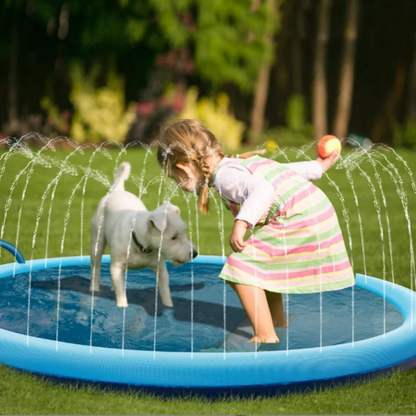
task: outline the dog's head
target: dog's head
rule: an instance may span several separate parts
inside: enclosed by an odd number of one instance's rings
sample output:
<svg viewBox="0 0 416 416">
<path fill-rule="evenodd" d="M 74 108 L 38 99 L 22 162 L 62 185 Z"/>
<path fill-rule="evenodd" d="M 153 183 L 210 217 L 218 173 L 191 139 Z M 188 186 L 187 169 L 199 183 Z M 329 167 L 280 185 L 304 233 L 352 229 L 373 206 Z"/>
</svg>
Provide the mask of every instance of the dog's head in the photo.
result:
<svg viewBox="0 0 416 416">
<path fill-rule="evenodd" d="M 172 263 L 177 266 L 188 262 L 198 255 L 194 245 L 187 239 L 186 230 L 186 223 L 181 219 L 179 208 L 169 202 L 165 202 L 151 213 L 148 220 L 148 238 L 150 238 L 150 243 L 152 247 L 160 248 L 161 254 Z"/>
</svg>

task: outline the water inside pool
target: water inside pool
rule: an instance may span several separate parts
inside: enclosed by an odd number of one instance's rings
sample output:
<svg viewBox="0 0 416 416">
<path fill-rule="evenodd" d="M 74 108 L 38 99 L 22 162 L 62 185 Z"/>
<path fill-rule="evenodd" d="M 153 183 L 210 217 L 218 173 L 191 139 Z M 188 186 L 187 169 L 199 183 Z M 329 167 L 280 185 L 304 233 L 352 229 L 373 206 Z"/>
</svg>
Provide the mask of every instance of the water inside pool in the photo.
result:
<svg viewBox="0 0 416 416">
<path fill-rule="evenodd" d="M 222 265 L 198 264 L 188 264 L 181 267 L 175 267 L 169 264 L 170 284 L 174 308 L 163 307 L 159 298 L 155 314 L 155 276 L 150 269 L 128 271 L 127 292 L 129 307 L 125 310 L 124 349 L 186 352 L 191 351 L 231 352 L 254 350 L 254 345 L 246 342 L 253 335 L 236 293 L 218 277 Z M 281 342 L 272 348 L 281 350 L 318 347 L 352 342 L 354 329 L 354 342 L 389 332 L 403 324 L 403 319 L 396 307 L 369 291 L 354 287 L 354 321 L 352 315 L 352 288 L 322 293 L 322 321 L 320 317 L 320 294 L 289 295 L 289 329 L 278 328 L 277 332 Z M 105 263 L 102 267 L 101 290 L 95 294 L 94 301 L 91 341 L 91 294 L 89 290 L 90 267 L 83 265 L 62 268 L 60 276 L 59 329 L 58 341 L 101 347 L 121 349 L 123 340 L 123 309 L 116 306 L 114 293 L 111 289 L 109 265 Z M 31 277 L 29 335 L 56 341 L 58 284 L 59 267 L 33 272 Z M 22 273 L 12 277 L 0 278 L 0 328 L 26 335 L 28 318 L 28 291 L 29 273 Z"/>
</svg>

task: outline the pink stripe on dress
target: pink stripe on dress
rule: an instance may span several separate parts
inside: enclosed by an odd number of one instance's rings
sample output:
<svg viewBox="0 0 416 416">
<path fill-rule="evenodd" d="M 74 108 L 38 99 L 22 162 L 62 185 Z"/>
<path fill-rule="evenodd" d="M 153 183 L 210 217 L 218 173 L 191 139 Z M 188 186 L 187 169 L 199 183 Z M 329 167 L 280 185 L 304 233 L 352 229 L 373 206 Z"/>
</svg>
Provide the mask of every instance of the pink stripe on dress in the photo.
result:
<svg viewBox="0 0 416 416">
<path fill-rule="evenodd" d="M 315 266 L 308 268 L 303 268 L 292 270 L 289 269 L 281 271 L 273 270 L 269 272 L 269 273 L 249 263 L 236 260 L 234 256 L 230 256 L 227 261 L 229 265 L 241 270 L 245 273 L 264 281 L 277 280 L 282 281 L 286 279 L 292 280 L 295 279 L 306 278 L 310 276 L 319 276 L 327 274 L 329 276 L 323 276 L 321 281 L 325 281 L 331 278 L 332 274 L 348 269 L 350 266 L 348 259 L 320 266 Z"/>
<path fill-rule="evenodd" d="M 320 250 L 326 249 L 333 245 L 343 241 L 342 233 L 338 233 L 336 234 L 316 243 L 311 244 L 299 245 L 291 245 L 285 244 L 282 240 L 282 244 L 278 246 L 273 245 L 264 240 L 258 240 L 254 239 L 254 243 L 251 238 L 247 241 L 248 245 L 244 250 L 243 253 L 251 256 L 253 251 L 253 244 L 256 249 L 264 252 L 271 256 L 276 256 L 280 257 L 285 255 L 285 253 L 290 254 L 311 253 L 315 252 L 316 253 Z"/>
</svg>

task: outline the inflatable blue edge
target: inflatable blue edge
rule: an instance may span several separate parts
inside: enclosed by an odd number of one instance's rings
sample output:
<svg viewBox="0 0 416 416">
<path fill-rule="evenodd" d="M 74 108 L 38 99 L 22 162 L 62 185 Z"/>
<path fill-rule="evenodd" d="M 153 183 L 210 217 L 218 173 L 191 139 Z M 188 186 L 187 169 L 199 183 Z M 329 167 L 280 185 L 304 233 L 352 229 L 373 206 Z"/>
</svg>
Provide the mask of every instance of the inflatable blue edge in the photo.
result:
<svg viewBox="0 0 416 416">
<path fill-rule="evenodd" d="M 342 379 L 371 374 L 397 367 L 407 362 L 416 367 L 416 308 L 413 291 L 398 285 L 372 277 L 356 274 L 356 285 L 383 297 L 398 308 L 405 321 L 399 328 L 380 336 L 352 343 L 320 348 L 253 353 L 205 353 L 201 352 L 193 353 L 122 350 L 58 342 L 24 335 L 0 329 L 0 362 L 17 369 L 54 377 L 108 384 L 139 386 L 149 388 L 202 390 L 247 388 L 254 389 L 284 386 Z M 23 264 L 13 263 L 0 266 L 0 278 L 43 269 L 90 264 L 90 256 L 32 260 Z M 225 264 L 226 257 L 201 255 L 192 261 L 197 264 Z M 107 254 L 103 259 L 103 263 L 109 263 L 110 259 Z"/>
</svg>

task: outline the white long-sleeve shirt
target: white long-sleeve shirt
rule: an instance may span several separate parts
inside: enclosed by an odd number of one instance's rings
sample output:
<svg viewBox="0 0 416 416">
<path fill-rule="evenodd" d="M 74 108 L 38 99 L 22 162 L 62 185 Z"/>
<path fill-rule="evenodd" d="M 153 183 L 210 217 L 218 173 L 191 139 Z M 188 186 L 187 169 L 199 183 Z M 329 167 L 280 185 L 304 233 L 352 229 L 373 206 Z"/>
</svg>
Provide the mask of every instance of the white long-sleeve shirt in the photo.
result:
<svg viewBox="0 0 416 416">
<path fill-rule="evenodd" d="M 248 222 L 253 227 L 259 220 L 270 208 L 276 197 L 275 191 L 270 182 L 263 178 L 254 176 L 247 168 L 239 164 L 228 164 L 222 167 L 221 165 L 233 159 L 224 157 L 219 164 L 219 168 L 215 176 L 214 187 L 226 199 L 241 204 L 241 208 L 236 218 Z M 307 161 L 301 162 L 283 164 L 302 176 L 307 180 L 317 180 L 321 178 L 323 173 L 321 165 L 316 161 Z"/>
</svg>

